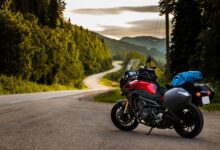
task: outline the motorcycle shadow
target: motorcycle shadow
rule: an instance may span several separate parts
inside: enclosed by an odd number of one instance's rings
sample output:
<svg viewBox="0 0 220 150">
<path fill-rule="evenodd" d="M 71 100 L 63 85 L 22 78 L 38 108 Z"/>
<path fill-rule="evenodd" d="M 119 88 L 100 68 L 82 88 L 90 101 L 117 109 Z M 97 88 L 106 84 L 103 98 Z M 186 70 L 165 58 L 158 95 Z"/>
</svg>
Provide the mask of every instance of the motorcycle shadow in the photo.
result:
<svg viewBox="0 0 220 150">
<path fill-rule="evenodd" d="M 167 129 L 163 130 L 157 129 L 153 129 L 150 135 L 146 135 L 150 129 L 151 128 L 148 128 L 145 130 L 138 128 L 140 129 L 135 129 L 137 130 L 127 132 L 127 131 L 116 130 L 112 130 L 111 133 L 114 132 L 115 136 L 120 136 L 131 137 L 137 139 L 144 139 L 148 140 L 150 139 L 158 141 L 169 142 L 174 141 L 179 143 L 184 142 L 182 143 L 189 142 L 187 143 L 202 144 L 200 143 L 207 144 L 217 144 L 209 140 L 209 137 L 205 137 L 202 135 L 199 136 L 192 139 L 189 139 L 178 136 L 174 131 Z"/>
</svg>

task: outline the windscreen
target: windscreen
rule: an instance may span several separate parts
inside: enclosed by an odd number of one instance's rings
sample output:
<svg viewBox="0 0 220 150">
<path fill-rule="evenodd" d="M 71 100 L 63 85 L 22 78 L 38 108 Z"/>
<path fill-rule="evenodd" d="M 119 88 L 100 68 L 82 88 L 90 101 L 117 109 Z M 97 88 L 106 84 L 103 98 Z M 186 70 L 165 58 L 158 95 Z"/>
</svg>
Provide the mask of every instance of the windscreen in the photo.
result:
<svg viewBox="0 0 220 150">
<path fill-rule="evenodd" d="M 138 66 L 140 62 L 140 59 L 131 59 L 127 65 L 126 70 L 135 70 Z"/>
</svg>

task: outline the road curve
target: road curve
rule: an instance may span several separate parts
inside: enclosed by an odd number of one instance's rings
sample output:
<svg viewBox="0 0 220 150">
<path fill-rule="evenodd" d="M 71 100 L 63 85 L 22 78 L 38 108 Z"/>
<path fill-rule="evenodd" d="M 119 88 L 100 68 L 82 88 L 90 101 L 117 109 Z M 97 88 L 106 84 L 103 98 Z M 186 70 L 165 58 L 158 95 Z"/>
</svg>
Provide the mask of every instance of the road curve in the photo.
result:
<svg viewBox="0 0 220 150">
<path fill-rule="evenodd" d="M 145 134 L 150 128 L 140 125 L 139 124 L 138 128 L 131 132 L 124 132 L 117 129 L 111 122 L 110 115 L 113 104 L 107 104 L 92 102 L 91 98 L 103 89 L 106 88 L 94 86 L 93 89 L 69 91 L 27 94 L 11 95 L 6 95 L 0 96 L 0 150 L 88 150 L 121 150 L 125 149 L 134 150 L 193 150 L 219 150 L 220 146 L 220 112 L 212 113 L 204 112 L 204 127 L 200 135 L 193 139 L 187 139 L 179 137 L 173 130 L 166 130 L 154 129 L 149 137 Z M 97 76 L 95 79 L 94 80 L 101 76 Z"/>
<path fill-rule="evenodd" d="M 114 68 L 108 71 L 97 74 L 87 77 L 84 81 L 85 85 L 90 89 L 100 90 L 104 90 L 109 89 L 109 87 L 102 85 L 99 83 L 100 79 L 105 75 L 113 72 L 116 72 L 122 68 L 121 63 L 123 62 L 119 61 L 114 61 L 113 64 Z"/>
<path fill-rule="evenodd" d="M 0 105 L 15 104 L 30 101 L 34 101 L 50 99 L 54 98 L 67 96 L 81 94 L 85 93 L 96 92 L 100 91 L 107 90 L 110 88 L 99 84 L 100 79 L 105 75 L 109 73 L 115 72 L 121 69 L 121 65 L 119 65 L 123 62 L 118 61 L 114 61 L 113 64 L 114 68 L 108 71 L 107 71 L 93 75 L 87 77 L 84 81 L 85 85 L 90 89 L 78 90 L 70 90 L 60 91 L 46 92 L 42 92 L 23 94 L 14 94 L 4 95 L 0 95 Z"/>
</svg>

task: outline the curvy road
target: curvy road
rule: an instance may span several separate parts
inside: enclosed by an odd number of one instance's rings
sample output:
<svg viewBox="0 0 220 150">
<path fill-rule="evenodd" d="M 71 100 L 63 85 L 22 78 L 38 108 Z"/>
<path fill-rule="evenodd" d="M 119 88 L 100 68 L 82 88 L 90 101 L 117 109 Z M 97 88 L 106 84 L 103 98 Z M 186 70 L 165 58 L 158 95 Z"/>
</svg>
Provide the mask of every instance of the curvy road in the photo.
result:
<svg viewBox="0 0 220 150">
<path fill-rule="evenodd" d="M 51 92 L 28 94 L 6 95 L 0 96 L 0 150 L 121 150 L 125 149 L 132 150 L 220 150 L 220 112 L 215 112 L 211 113 L 207 112 L 203 112 L 205 122 L 203 130 L 199 136 L 193 139 L 187 139 L 179 137 L 173 130 L 164 130 L 154 129 L 150 135 L 145 134 L 150 128 L 140 125 L 138 128 L 131 132 L 123 132 L 114 127 L 110 119 L 110 112 L 113 104 L 97 103 L 92 101 L 93 96 L 110 89 L 98 84 L 99 79 L 106 73 L 101 73 L 87 78 L 84 83 L 91 89 L 70 91 Z M 118 62 L 114 63 L 115 69 L 112 71 L 116 71 L 121 68 Z"/>
</svg>

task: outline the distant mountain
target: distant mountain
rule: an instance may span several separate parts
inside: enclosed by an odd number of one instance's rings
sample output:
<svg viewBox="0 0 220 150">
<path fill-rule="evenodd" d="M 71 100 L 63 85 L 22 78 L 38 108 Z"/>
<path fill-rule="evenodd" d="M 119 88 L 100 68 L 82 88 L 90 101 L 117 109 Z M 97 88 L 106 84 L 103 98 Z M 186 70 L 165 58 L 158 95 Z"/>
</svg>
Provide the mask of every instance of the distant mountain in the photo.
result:
<svg viewBox="0 0 220 150">
<path fill-rule="evenodd" d="M 114 59 L 118 59 L 123 58 L 126 54 L 128 52 L 134 52 L 134 51 L 146 56 L 150 56 L 149 55 L 154 58 L 155 62 L 156 60 L 158 64 L 164 65 L 165 63 L 165 55 L 164 53 L 159 51 L 155 48 L 148 48 L 144 46 L 142 46 L 135 44 L 130 43 L 123 40 L 117 40 L 113 39 L 100 35 L 99 35 L 104 41 L 107 46 L 111 51 Z"/>
<path fill-rule="evenodd" d="M 156 49 L 161 52 L 165 54 L 165 52 L 166 40 L 164 38 L 162 39 L 150 36 L 140 36 L 136 37 L 124 37 L 119 41 L 129 42 L 127 43 L 133 44 L 138 46 L 142 46 L 148 48 L 152 48 Z"/>
<path fill-rule="evenodd" d="M 113 39 L 103 36 L 101 36 L 105 42 L 105 43 L 112 52 L 120 52 L 118 51 L 126 52 L 124 51 L 129 52 L 136 51 L 144 55 L 148 55 L 149 53 L 148 54 L 148 49 L 144 47 L 135 45 L 134 44 L 130 44 L 130 43 L 118 40 Z"/>
</svg>

